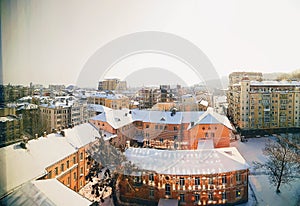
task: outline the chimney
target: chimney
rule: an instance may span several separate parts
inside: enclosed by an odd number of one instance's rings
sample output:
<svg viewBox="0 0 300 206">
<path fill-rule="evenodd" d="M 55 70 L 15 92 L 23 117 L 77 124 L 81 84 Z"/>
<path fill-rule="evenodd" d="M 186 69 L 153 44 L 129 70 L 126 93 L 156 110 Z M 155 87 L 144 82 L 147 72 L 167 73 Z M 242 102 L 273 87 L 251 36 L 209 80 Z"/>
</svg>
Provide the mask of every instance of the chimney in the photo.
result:
<svg viewBox="0 0 300 206">
<path fill-rule="evenodd" d="M 35 134 L 35 139 L 38 139 L 38 134 Z"/>
<path fill-rule="evenodd" d="M 43 137 L 47 137 L 47 135 L 46 130 L 43 134 Z"/>
</svg>

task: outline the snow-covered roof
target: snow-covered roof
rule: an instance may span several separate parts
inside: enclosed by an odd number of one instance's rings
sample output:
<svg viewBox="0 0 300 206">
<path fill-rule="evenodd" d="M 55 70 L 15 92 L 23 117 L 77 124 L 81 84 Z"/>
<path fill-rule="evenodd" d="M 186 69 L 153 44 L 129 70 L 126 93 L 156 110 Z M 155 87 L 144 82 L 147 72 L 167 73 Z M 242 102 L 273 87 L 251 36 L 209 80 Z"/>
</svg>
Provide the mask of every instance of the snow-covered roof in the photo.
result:
<svg viewBox="0 0 300 206">
<path fill-rule="evenodd" d="M 96 92 L 98 93 L 93 93 L 89 96 L 95 98 L 100 98 L 113 99 L 117 99 L 128 98 L 124 95 L 120 94 L 114 94 L 103 92 Z"/>
<path fill-rule="evenodd" d="M 141 170 L 153 171 L 159 174 L 180 175 L 190 175 L 211 174 L 224 173 L 236 170 L 244 170 L 249 168 L 249 166 L 244 159 L 240 154 L 236 148 L 232 147 L 225 148 L 212 149 L 192 150 L 162 150 L 143 148 L 128 148 L 125 152 L 126 158 L 134 164 Z"/>
<path fill-rule="evenodd" d="M 47 180 L 42 180 L 29 182 L 27 183 L 4 198 L 0 200 L 0 203 L 4 205 L 20 205 L 27 206 L 38 205 L 57 206 L 62 205 L 60 206 L 69 205 L 77 205 L 84 206 L 91 205 L 91 202 L 80 195 L 74 191 L 65 186 L 56 179 L 49 179 Z"/>
<path fill-rule="evenodd" d="M 33 184 L 51 200 L 55 205 L 60 206 L 71 205 L 82 206 L 86 206 L 91 205 L 92 202 L 81 196 L 81 195 L 70 189 L 55 179 L 48 179 L 50 180 L 46 180 L 34 181 Z"/>
<path fill-rule="evenodd" d="M 17 120 L 17 118 L 13 116 L 6 116 L 4 117 L 0 117 L 0 122 L 4 122 Z"/>
<path fill-rule="evenodd" d="M 102 113 L 90 119 L 109 123 L 113 128 L 117 129 L 121 127 L 131 123 L 135 121 L 139 121 L 155 123 L 166 124 L 176 124 L 189 123 L 194 122 L 194 125 L 201 124 L 222 124 L 229 128 L 229 129 L 233 129 L 227 117 L 214 112 L 212 108 L 208 108 L 206 112 L 191 111 L 183 112 L 176 112 L 173 116 L 171 111 L 163 111 L 141 110 L 136 109 L 132 110 L 125 109 L 119 110 L 114 110 L 110 108 L 104 106 L 100 106 L 96 109 Z M 191 124 L 189 128 L 192 128 Z"/>
<path fill-rule="evenodd" d="M 233 128 L 230 122 L 226 116 L 224 115 L 218 114 L 218 113 L 213 111 L 213 108 L 208 108 L 207 111 L 204 112 L 194 124 L 192 127 L 191 123 L 188 128 L 189 129 L 199 124 L 222 124 L 228 128 L 232 130 L 233 130 Z"/>
<path fill-rule="evenodd" d="M 250 85 L 253 86 L 300 86 L 300 81 L 250 81 Z"/>
<path fill-rule="evenodd" d="M 0 149 L 0 164 L 2 168 L 0 171 L 0 183 L 3 187 L 0 188 L 0 197 L 7 192 L 28 181 L 36 179 L 46 174 L 45 168 L 70 155 L 76 152 L 77 149 L 91 142 L 95 141 L 95 137 L 99 137 L 97 130 L 89 122 L 75 127 L 74 128 L 65 130 L 65 137 L 59 134 L 50 134 L 46 137 L 42 137 L 28 141 L 27 145 L 27 149 L 22 149 L 18 143 L 1 148 Z"/>
<path fill-rule="evenodd" d="M 202 105 L 206 107 L 207 107 L 209 103 L 207 103 L 209 102 L 205 100 L 201 100 L 200 103 Z"/>
<path fill-rule="evenodd" d="M 104 108 L 104 112 L 90 119 L 105 122 L 106 122 L 111 125 L 114 129 L 117 129 L 122 127 L 133 122 L 132 115 L 129 114 L 129 110 L 128 109 L 118 110 L 114 110 L 106 107 L 102 107 Z"/>
</svg>

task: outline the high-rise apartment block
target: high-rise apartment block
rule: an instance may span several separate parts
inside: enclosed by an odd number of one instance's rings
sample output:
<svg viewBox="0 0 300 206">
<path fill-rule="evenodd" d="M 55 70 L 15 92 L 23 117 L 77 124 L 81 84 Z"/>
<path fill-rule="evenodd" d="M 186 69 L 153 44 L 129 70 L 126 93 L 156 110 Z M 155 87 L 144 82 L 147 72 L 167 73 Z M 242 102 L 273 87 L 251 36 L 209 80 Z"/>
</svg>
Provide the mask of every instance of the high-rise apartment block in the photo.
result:
<svg viewBox="0 0 300 206">
<path fill-rule="evenodd" d="M 126 81 L 120 81 L 120 79 L 114 78 L 110 79 L 106 79 L 102 81 L 99 81 L 98 86 L 98 90 L 102 91 L 109 90 L 125 90 L 127 89 L 127 85 Z"/>
<path fill-rule="evenodd" d="M 300 104 L 300 81 L 252 81 L 246 74 L 240 82 L 231 84 L 227 94 L 228 104 L 228 115 L 235 125 L 244 130 L 259 129 L 271 129 L 292 128 L 296 128 L 300 126 L 300 116 L 299 112 Z"/>
</svg>

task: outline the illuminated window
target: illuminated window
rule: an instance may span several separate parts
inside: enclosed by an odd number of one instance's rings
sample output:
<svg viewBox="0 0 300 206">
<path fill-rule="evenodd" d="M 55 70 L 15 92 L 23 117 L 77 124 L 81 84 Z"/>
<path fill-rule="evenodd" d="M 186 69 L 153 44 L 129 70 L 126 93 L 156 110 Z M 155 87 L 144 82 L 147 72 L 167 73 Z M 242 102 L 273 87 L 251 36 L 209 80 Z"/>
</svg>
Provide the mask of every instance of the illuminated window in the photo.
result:
<svg viewBox="0 0 300 206">
<path fill-rule="evenodd" d="M 239 190 L 236 190 L 236 198 L 239 198 L 241 195 L 241 190 L 237 189 Z"/>
</svg>

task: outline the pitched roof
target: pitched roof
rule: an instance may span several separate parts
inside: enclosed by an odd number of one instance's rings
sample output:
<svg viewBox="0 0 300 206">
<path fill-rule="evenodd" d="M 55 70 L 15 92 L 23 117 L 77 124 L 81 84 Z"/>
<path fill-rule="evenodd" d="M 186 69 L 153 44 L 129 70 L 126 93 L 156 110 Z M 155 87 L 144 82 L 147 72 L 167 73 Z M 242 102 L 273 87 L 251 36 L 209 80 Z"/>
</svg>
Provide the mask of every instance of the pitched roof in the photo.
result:
<svg viewBox="0 0 300 206">
<path fill-rule="evenodd" d="M 197 121 L 195 121 L 193 125 L 191 123 L 188 128 L 189 129 L 190 129 L 197 125 L 206 124 L 222 124 L 228 128 L 232 130 L 233 130 L 233 128 L 230 122 L 226 116 L 219 114 L 216 112 L 214 112 L 212 108 L 208 108 L 207 111 L 202 114 Z"/>
<path fill-rule="evenodd" d="M 143 170 L 154 171 L 159 174 L 186 175 L 212 174 L 229 172 L 235 170 L 244 170 L 249 168 L 249 167 L 244 158 L 240 154 L 236 148 L 232 147 L 226 148 L 211 149 L 193 150 L 162 150 L 143 148 L 130 148 L 125 151 L 126 158 L 134 164 L 140 169 Z"/>
<path fill-rule="evenodd" d="M 22 149 L 18 143 L 1 148 L 0 149 L 0 163 L 1 167 L 0 174 L 0 197 L 11 190 L 28 181 L 36 179 L 46 174 L 45 168 L 70 155 L 76 152 L 77 149 L 91 142 L 95 141 L 95 137 L 99 137 L 99 133 L 93 126 L 88 123 L 87 123 L 73 127 L 75 128 L 65 130 L 65 137 L 59 134 L 50 134 L 46 137 L 42 137 L 28 141 L 27 145 L 27 149 Z"/>
<path fill-rule="evenodd" d="M 70 189 L 57 180 L 55 179 L 49 179 L 47 180 L 42 180 L 29 182 L 24 185 L 10 194 L 4 198 L 0 200 L 0 203 L 6 205 L 20 205 L 27 206 L 38 205 L 57 206 L 74 205 L 83 206 L 87 206 L 93 203 L 86 199 L 74 191 Z"/>
</svg>

